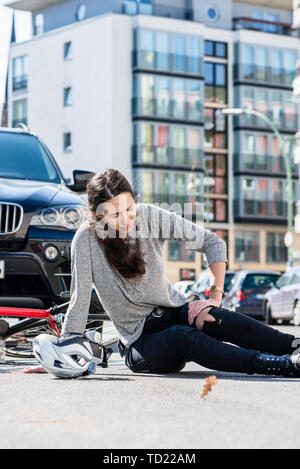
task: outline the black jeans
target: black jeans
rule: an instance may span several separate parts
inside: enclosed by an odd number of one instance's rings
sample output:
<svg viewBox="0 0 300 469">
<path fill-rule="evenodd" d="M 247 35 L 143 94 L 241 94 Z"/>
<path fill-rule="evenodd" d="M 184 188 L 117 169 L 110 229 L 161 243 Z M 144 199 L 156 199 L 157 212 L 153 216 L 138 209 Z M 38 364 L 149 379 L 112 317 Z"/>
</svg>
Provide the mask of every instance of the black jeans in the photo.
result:
<svg viewBox="0 0 300 469">
<path fill-rule="evenodd" d="M 207 368 L 222 371 L 253 374 L 253 360 L 259 352 L 266 352 L 276 355 L 293 354 L 292 342 L 296 336 L 283 333 L 250 317 L 219 307 L 212 307 L 208 311 L 216 320 L 212 322 L 205 321 L 202 330 L 196 329 L 195 320 L 191 327 L 188 322 L 188 302 L 177 308 L 169 307 L 162 316 L 145 322 L 144 328 L 141 336 L 125 350 L 125 362 L 128 368 L 134 372 L 167 373 L 176 373 L 183 369 L 187 362 L 193 361 Z"/>
</svg>

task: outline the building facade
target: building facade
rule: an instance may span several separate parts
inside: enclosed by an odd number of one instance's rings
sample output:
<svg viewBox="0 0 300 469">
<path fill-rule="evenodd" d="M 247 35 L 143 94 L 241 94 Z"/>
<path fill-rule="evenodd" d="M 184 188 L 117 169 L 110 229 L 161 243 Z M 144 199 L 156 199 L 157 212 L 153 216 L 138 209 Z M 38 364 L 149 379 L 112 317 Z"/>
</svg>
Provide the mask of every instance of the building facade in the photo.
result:
<svg viewBox="0 0 300 469">
<path fill-rule="evenodd" d="M 67 176 L 71 178 L 73 169 L 89 169 L 99 173 L 109 167 L 116 167 L 133 183 L 138 201 L 169 204 L 191 202 L 194 210 L 202 206 L 204 226 L 214 231 L 228 244 L 229 269 L 250 268 L 285 270 L 287 255 L 283 240 L 287 225 L 285 167 L 279 144 L 272 131 L 261 119 L 248 115 L 226 118 L 221 112 L 228 107 L 256 109 L 272 119 L 282 135 L 292 137 L 299 127 L 299 105 L 293 101 L 293 83 L 300 42 L 297 31 L 293 26 L 293 8 L 291 0 L 275 0 L 271 7 L 265 7 L 263 1 L 203 0 L 111 0 L 78 2 L 74 0 L 48 0 L 46 9 L 42 0 L 18 0 L 9 4 L 13 8 L 32 11 L 33 39 L 12 46 L 10 56 L 8 114 L 9 125 L 25 122 L 46 141 Z M 198 252 L 188 250 L 182 243 L 172 240 L 165 244 L 165 258 L 168 276 L 172 281 L 196 276 L 205 265 L 205 258 Z M 293 165 L 293 179 L 294 195 L 298 198 L 298 169 Z"/>
</svg>

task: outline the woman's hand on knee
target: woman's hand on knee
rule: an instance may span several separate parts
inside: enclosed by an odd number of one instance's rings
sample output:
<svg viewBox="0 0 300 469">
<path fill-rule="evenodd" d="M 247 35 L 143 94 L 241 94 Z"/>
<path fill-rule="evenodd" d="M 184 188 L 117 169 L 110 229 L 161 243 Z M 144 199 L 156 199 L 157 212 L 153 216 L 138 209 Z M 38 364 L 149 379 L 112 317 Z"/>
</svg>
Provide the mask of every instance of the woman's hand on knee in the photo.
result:
<svg viewBox="0 0 300 469">
<path fill-rule="evenodd" d="M 217 306 L 217 307 L 221 306 L 219 301 L 214 299 L 209 299 L 211 300 L 198 300 L 190 302 L 189 301 L 188 310 L 188 321 L 191 326 L 196 317 L 201 313 L 204 313 L 200 316 L 203 318 L 203 314 L 206 315 L 211 307 Z M 205 320 L 204 318 L 203 321 Z"/>
</svg>

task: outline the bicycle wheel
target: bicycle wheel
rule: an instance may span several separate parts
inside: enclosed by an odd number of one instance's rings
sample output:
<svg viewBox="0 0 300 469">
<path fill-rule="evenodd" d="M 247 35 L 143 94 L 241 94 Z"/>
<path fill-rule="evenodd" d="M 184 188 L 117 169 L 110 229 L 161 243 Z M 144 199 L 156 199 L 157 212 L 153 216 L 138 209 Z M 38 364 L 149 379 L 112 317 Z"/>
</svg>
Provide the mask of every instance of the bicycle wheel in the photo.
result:
<svg viewBox="0 0 300 469">
<path fill-rule="evenodd" d="M 18 324 L 10 328 L 4 339 L 4 353 L 8 356 L 18 358 L 35 358 L 32 349 L 32 342 L 36 336 L 43 333 L 56 335 L 49 322 L 47 319 L 26 319 L 20 321 Z M 102 333 L 103 341 L 103 345 L 110 345 L 117 342 L 116 334 L 113 326 L 110 320 L 101 313 L 94 313 L 89 315 L 86 327 L 86 330 L 93 329 Z M 61 332 L 63 321 L 63 315 L 61 315 L 59 321 L 56 321 L 56 326 L 60 333 Z"/>
</svg>

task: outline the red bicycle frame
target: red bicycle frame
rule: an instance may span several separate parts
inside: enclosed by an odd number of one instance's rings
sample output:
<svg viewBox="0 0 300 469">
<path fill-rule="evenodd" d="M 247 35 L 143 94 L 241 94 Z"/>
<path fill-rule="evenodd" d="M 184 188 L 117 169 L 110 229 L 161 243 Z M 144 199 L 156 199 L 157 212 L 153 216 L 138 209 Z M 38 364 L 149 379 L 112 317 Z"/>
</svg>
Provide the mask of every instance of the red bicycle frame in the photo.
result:
<svg viewBox="0 0 300 469">
<path fill-rule="evenodd" d="M 56 326 L 55 317 L 51 314 L 50 309 L 46 310 L 38 309 L 25 308 L 7 307 L 0 307 L 0 316 L 13 317 L 19 317 L 37 319 L 44 319 L 48 320 L 51 327 L 56 334 L 60 337 L 60 332 Z"/>
</svg>

